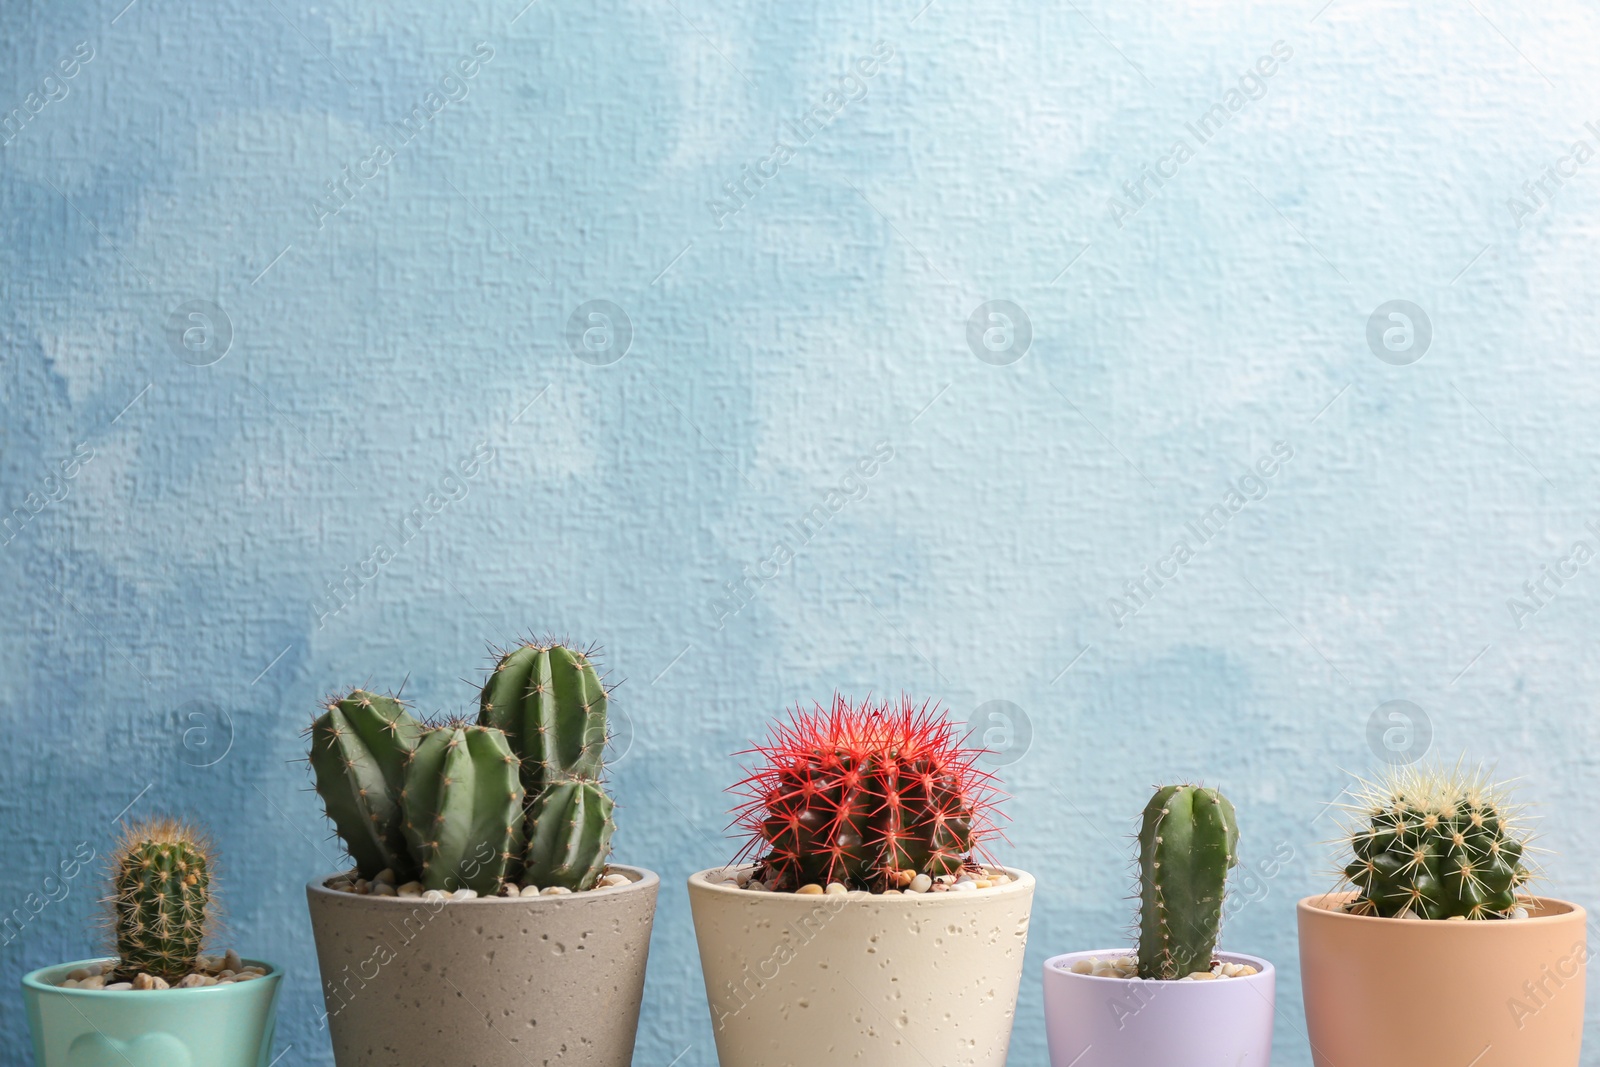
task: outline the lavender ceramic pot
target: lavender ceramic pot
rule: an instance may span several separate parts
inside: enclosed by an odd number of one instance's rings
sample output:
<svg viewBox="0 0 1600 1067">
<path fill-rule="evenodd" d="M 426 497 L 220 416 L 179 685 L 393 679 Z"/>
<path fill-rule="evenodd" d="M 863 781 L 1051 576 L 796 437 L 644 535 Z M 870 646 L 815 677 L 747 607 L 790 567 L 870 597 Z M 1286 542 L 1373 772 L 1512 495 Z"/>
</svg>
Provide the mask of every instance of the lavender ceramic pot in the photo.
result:
<svg viewBox="0 0 1600 1067">
<path fill-rule="evenodd" d="M 1044 998 L 1050 1067 L 1270 1067 L 1275 995 L 1275 968 L 1265 960 L 1241 954 L 1217 953 L 1222 962 L 1255 966 L 1257 975 L 1208 981 L 1149 981 L 1101 977 L 1072 973 L 1071 966 L 1080 960 L 1131 955 L 1131 950 L 1124 948 L 1071 953 L 1050 958 L 1044 965 Z"/>
</svg>

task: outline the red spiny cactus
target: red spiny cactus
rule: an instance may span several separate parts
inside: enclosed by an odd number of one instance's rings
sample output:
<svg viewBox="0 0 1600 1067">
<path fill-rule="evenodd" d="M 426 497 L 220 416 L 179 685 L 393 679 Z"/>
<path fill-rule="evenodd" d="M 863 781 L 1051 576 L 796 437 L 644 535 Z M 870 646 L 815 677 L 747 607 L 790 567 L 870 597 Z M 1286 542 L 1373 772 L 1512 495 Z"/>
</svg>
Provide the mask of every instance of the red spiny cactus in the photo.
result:
<svg viewBox="0 0 1600 1067">
<path fill-rule="evenodd" d="M 776 724 L 767 743 L 748 750 L 759 757 L 759 765 L 731 790 L 745 799 L 735 811 L 735 823 L 750 836 L 739 860 L 757 857 L 760 878 L 772 889 L 792 890 L 806 884 L 842 883 L 853 889 L 881 890 L 903 884 L 916 874 L 941 875 L 959 872 L 996 832 L 990 815 L 1000 795 L 988 773 L 974 766 L 983 749 L 964 747 L 944 709 L 926 703 L 919 707 L 904 695 L 897 703 L 865 701 L 856 706 L 837 694 L 830 709 L 794 710 L 787 721 Z"/>
</svg>

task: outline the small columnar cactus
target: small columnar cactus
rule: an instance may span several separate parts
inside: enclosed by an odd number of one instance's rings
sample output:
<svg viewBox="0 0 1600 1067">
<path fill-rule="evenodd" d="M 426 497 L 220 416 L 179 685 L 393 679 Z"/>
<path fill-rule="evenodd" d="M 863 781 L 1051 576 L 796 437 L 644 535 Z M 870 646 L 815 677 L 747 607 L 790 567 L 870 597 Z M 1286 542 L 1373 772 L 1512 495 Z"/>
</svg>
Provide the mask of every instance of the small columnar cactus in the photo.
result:
<svg viewBox="0 0 1600 1067">
<path fill-rule="evenodd" d="M 551 783 L 573 779 L 596 780 L 600 776 L 607 729 L 607 692 L 592 662 L 592 651 L 578 651 L 555 642 L 527 643 L 500 656 L 481 693 L 478 723 L 502 730 L 520 759 L 524 787 L 530 798 Z"/>
<path fill-rule="evenodd" d="M 173 983 L 195 972 L 207 932 L 211 895 L 211 846 L 204 836 L 187 824 L 167 818 L 132 826 L 125 831 L 113 855 L 112 907 L 119 980 L 129 980 L 140 971 Z"/>
<path fill-rule="evenodd" d="M 424 888 L 452 891 L 465 888 L 486 896 L 497 892 L 509 867 L 522 856 L 524 792 L 519 778 L 518 763 L 502 730 L 455 721 L 425 731 L 407 764 L 400 799 L 404 820 L 404 837 Z"/>
<path fill-rule="evenodd" d="M 1237 859 L 1238 830 L 1233 805 L 1217 791 L 1189 784 L 1161 787 L 1147 804 L 1139 834 L 1139 977 L 1146 979 L 1179 979 L 1196 972 L 1209 971 L 1219 934 L 1226 880 Z"/>
<path fill-rule="evenodd" d="M 1358 802 L 1347 809 L 1360 820 L 1348 828 L 1349 861 L 1343 869 L 1344 882 L 1358 891 L 1346 908 L 1353 913 L 1386 917 L 1483 920 L 1509 917 L 1523 902 L 1518 893 L 1533 876 L 1524 861 L 1529 836 L 1519 823 L 1520 811 L 1508 806 L 1505 789 L 1488 781 L 1481 772 L 1465 773 L 1459 768 L 1448 773 L 1440 769 L 1404 769 L 1379 782 L 1365 782 Z"/>
<path fill-rule="evenodd" d="M 406 770 L 424 729 L 398 699 L 355 689 L 345 698 L 330 700 L 309 729 L 310 743 L 309 761 L 315 776 L 315 787 L 336 830 L 363 878 L 371 879 L 387 868 L 403 881 L 413 875 L 416 865 L 408 855 L 400 800 Z"/>
<path fill-rule="evenodd" d="M 612 819 L 613 802 L 597 783 L 575 780 L 548 785 L 529 805 L 527 816 L 528 835 L 523 876 L 528 883 L 544 887 L 564 887 L 575 891 L 591 889 L 604 871 L 614 827 Z"/>
<path fill-rule="evenodd" d="M 768 742 L 753 749 L 762 763 L 733 790 L 746 798 L 734 815 L 750 838 L 740 857 L 757 856 L 757 876 L 771 889 L 792 890 L 808 884 L 842 883 L 850 888 L 880 891 L 902 885 L 915 874 L 950 875 L 972 864 L 985 839 L 994 833 L 989 814 L 997 794 L 988 775 L 974 765 L 983 750 L 964 747 L 944 711 L 927 703 L 919 707 L 904 695 L 898 703 L 851 703 L 837 694 L 831 708 L 792 712 L 788 722 L 776 725 Z"/>
</svg>

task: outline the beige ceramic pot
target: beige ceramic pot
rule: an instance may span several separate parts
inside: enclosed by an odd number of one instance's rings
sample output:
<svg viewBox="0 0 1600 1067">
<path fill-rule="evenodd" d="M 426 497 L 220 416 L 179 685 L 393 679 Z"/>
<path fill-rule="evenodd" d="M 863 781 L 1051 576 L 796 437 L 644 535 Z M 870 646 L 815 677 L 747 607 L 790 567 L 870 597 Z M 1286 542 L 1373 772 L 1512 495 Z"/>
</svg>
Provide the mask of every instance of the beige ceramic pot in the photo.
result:
<svg viewBox="0 0 1600 1067">
<path fill-rule="evenodd" d="M 1585 1001 L 1586 915 L 1583 907 L 1539 897 L 1528 919 L 1499 921 L 1405 920 L 1351 915 L 1339 910 L 1353 893 L 1304 898 L 1298 905 L 1301 972 L 1309 1035 L 1316 1067 L 1578 1067 Z"/>
<path fill-rule="evenodd" d="M 632 1058 L 659 880 L 653 872 L 613 864 L 608 869 L 633 879 L 628 885 L 567 895 L 442 901 L 356 895 L 327 889 L 321 879 L 308 884 L 307 892 L 327 1011 L 318 1024 L 329 1028 L 337 1067 L 628 1067 Z"/>
<path fill-rule="evenodd" d="M 975 891 L 886 896 L 861 892 L 830 896 L 754 892 L 707 880 L 730 872 L 718 868 L 689 877 L 690 901 L 721 1067 L 817 1067 L 821 1064 L 859 1064 L 880 1067 L 1004 1067 L 1014 1017 L 1035 882 L 1029 874 L 1009 870 L 1013 883 Z"/>
</svg>

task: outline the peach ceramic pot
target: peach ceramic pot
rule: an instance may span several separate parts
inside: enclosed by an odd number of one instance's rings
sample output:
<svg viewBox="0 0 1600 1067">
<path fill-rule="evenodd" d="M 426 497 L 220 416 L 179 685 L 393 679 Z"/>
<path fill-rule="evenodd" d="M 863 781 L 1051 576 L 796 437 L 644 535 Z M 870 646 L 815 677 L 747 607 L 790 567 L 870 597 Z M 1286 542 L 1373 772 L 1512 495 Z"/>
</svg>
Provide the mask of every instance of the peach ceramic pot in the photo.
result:
<svg viewBox="0 0 1600 1067">
<path fill-rule="evenodd" d="M 1004 1067 L 1013 1023 L 1035 882 L 1031 875 L 1010 869 L 1012 883 L 975 891 L 898 895 L 856 892 L 834 896 L 751 891 L 710 881 L 706 875 L 732 873 L 719 868 L 689 877 L 690 902 L 721 1067 L 819 1067 L 827 1064 L 895 1067 Z"/>
<path fill-rule="evenodd" d="M 1331 894 L 1303 899 L 1298 906 L 1301 971 L 1308 1030 L 1316 1067 L 1422 1067 L 1426 1065 L 1471 1065 L 1475 1067 L 1579 1067 L 1585 999 L 1586 915 L 1584 908 L 1564 901 L 1537 897 L 1527 919 L 1482 921 L 1408 920 L 1351 915 L 1339 910 L 1354 894 Z"/>
<path fill-rule="evenodd" d="M 1275 1001 L 1275 968 L 1263 958 L 1219 951 L 1215 957 L 1226 963 L 1247 964 L 1257 969 L 1254 975 L 1210 981 L 1156 981 L 1102 977 L 1072 972 L 1074 963 L 1096 957 L 1104 959 L 1137 954 L 1132 948 L 1076 952 L 1054 957 L 1044 963 L 1043 992 L 1050 1067 L 1270 1067 Z"/>
<path fill-rule="evenodd" d="M 608 869 L 630 877 L 627 885 L 562 895 L 441 901 L 360 895 L 330 890 L 321 878 L 308 884 L 307 893 L 327 1011 L 326 1019 L 337 1067 L 628 1067 L 632 1060 L 659 878 L 650 871 L 613 864 Z"/>
</svg>

